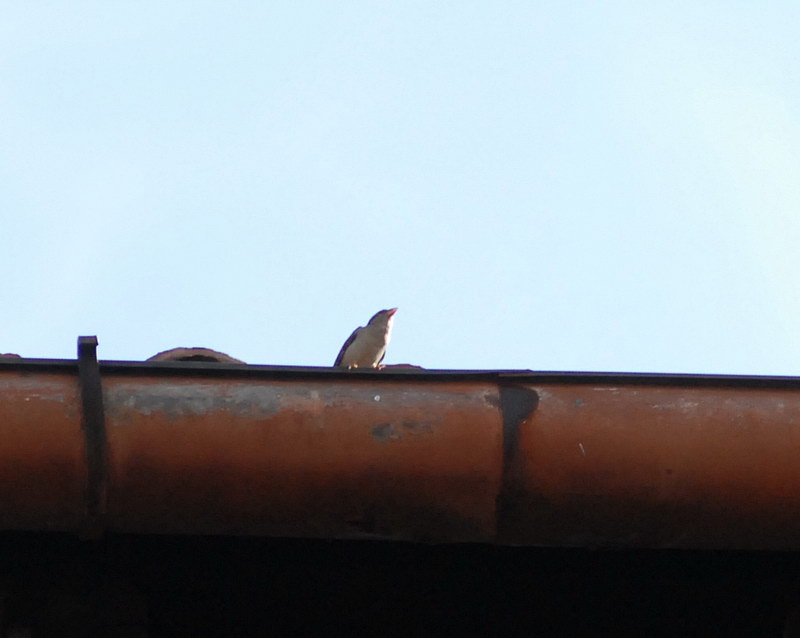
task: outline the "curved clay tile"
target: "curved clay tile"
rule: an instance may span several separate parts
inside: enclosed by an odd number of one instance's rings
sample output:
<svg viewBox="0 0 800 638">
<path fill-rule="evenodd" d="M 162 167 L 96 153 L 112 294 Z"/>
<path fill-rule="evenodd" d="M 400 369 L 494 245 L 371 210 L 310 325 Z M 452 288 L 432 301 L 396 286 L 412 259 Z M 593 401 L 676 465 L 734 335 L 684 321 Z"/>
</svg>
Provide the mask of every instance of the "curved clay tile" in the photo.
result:
<svg viewBox="0 0 800 638">
<path fill-rule="evenodd" d="M 186 361 L 209 362 L 228 363 L 243 364 L 245 362 L 218 351 L 201 347 L 185 348 L 187 347 L 180 347 L 161 352 L 147 359 L 147 361 Z"/>
</svg>

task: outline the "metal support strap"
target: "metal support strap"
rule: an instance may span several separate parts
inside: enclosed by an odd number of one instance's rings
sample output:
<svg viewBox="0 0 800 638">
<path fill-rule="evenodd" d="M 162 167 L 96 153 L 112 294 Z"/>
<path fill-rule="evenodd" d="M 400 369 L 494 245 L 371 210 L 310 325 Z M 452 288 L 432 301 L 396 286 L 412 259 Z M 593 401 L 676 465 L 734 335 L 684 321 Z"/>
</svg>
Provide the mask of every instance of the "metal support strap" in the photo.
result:
<svg viewBox="0 0 800 638">
<path fill-rule="evenodd" d="M 83 413 L 82 426 L 85 438 L 87 477 L 86 504 L 86 519 L 82 535 L 89 538 L 96 538 L 102 534 L 106 491 L 106 463 L 107 457 L 104 409 L 99 366 L 96 353 L 98 342 L 96 336 L 83 336 L 78 338 L 78 369 Z"/>
</svg>

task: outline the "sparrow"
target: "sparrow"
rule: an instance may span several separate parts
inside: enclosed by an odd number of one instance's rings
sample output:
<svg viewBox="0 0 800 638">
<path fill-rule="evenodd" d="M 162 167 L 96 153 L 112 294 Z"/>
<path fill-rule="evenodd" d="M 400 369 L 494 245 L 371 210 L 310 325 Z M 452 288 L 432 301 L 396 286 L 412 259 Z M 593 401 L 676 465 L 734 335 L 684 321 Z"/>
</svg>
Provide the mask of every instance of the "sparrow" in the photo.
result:
<svg viewBox="0 0 800 638">
<path fill-rule="evenodd" d="M 356 328 L 343 345 L 334 363 L 334 367 L 345 367 L 349 368 L 366 367 L 383 367 L 379 365 L 384 358 L 387 347 L 390 340 L 394 314 L 397 312 L 397 307 L 380 311 L 373 315 L 366 326 Z"/>
</svg>

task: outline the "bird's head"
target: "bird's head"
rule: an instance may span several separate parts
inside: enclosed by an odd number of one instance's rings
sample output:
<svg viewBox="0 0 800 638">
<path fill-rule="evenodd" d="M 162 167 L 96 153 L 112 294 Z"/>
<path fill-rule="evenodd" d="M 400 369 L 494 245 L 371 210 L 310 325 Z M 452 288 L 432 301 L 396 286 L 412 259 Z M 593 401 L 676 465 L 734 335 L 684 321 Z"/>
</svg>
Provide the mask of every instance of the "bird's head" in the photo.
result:
<svg viewBox="0 0 800 638">
<path fill-rule="evenodd" d="M 387 326 L 391 324 L 394 315 L 398 309 L 396 308 L 392 308 L 390 309 L 385 309 L 378 312 L 368 321 L 369 325 L 385 325 Z"/>
</svg>

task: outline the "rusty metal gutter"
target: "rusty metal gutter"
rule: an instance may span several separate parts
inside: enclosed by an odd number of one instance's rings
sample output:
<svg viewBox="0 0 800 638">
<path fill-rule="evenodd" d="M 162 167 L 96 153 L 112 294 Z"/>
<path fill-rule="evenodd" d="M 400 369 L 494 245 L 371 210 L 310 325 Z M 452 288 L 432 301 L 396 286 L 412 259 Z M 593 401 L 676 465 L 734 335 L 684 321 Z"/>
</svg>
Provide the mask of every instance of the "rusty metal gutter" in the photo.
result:
<svg viewBox="0 0 800 638">
<path fill-rule="evenodd" d="M 96 361 L 94 338 L 81 338 L 78 361 L 0 359 L 0 530 L 72 530 L 91 535 L 109 532 L 138 533 L 228 534 L 328 538 L 367 538 L 432 542 L 481 542 L 512 545 L 800 550 L 800 378 L 502 371 L 353 370 L 204 363 Z"/>
</svg>

